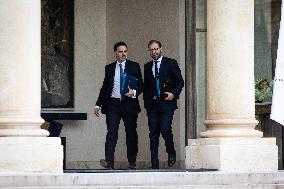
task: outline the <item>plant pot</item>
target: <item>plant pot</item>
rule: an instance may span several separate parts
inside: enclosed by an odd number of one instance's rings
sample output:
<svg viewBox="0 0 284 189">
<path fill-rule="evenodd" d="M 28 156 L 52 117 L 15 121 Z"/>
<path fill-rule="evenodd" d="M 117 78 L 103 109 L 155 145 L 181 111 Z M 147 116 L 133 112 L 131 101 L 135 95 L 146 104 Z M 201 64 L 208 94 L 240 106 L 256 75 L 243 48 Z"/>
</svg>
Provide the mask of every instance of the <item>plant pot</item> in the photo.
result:
<svg viewBox="0 0 284 189">
<path fill-rule="evenodd" d="M 264 101 L 262 100 L 263 101 L 258 100 L 256 100 L 255 103 L 262 103 Z"/>
</svg>

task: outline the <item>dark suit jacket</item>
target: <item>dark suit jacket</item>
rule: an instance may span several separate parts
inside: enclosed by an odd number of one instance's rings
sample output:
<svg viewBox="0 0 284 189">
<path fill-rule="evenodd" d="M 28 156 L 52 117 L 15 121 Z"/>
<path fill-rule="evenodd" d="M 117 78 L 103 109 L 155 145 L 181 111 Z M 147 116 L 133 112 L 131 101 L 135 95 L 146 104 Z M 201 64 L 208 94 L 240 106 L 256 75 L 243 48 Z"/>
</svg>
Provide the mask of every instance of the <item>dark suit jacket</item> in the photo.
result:
<svg viewBox="0 0 284 189">
<path fill-rule="evenodd" d="M 124 96 L 124 98 L 126 106 L 126 111 L 130 113 L 138 113 L 141 111 L 138 99 L 138 96 L 142 93 L 143 85 L 141 70 L 139 64 L 135 62 L 128 60 L 126 60 L 125 67 L 125 72 L 130 75 L 138 79 L 138 87 L 136 90 L 136 98 L 130 98 L 126 96 Z M 101 107 L 101 112 L 106 115 L 107 111 L 108 104 L 110 101 L 113 87 L 114 83 L 115 69 L 116 65 L 116 61 L 112 63 L 105 66 L 105 75 L 102 87 L 100 90 L 99 96 L 96 105 Z"/>
<path fill-rule="evenodd" d="M 177 107 L 177 99 L 178 99 L 184 85 L 184 81 L 181 74 L 181 71 L 178 65 L 176 60 L 165 57 L 163 57 L 161 63 L 159 71 L 159 77 L 160 81 L 167 79 L 173 80 L 175 84 L 172 91 L 169 91 L 176 97 L 171 101 L 169 101 L 161 100 L 161 108 L 165 111 L 173 111 L 178 108 Z M 155 84 L 155 79 L 152 71 L 153 61 L 151 61 L 144 65 L 144 87 L 143 92 L 144 106 L 148 112 L 148 110 L 150 110 L 153 100 L 155 93 L 154 95 L 156 85 Z"/>
</svg>

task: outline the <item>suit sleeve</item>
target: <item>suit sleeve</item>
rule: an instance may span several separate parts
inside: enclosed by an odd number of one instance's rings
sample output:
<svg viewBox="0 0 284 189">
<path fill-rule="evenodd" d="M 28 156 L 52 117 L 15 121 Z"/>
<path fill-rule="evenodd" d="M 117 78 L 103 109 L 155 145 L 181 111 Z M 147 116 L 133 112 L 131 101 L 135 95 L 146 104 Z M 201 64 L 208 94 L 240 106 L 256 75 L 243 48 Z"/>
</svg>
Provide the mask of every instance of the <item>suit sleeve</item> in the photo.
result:
<svg viewBox="0 0 284 189">
<path fill-rule="evenodd" d="M 107 68 L 108 70 L 107 64 L 105 67 L 105 74 L 103 84 L 100 90 L 100 91 L 96 104 L 96 106 L 100 106 L 101 107 L 104 103 L 105 98 L 106 96 L 108 85 Z"/>
<path fill-rule="evenodd" d="M 137 67 L 138 73 L 137 71 L 138 76 L 137 74 L 138 84 L 136 92 L 136 97 L 137 97 L 142 93 L 143 89 L 143 82 L 142 75 L 141 71 L 140 66 L 141 65 L 137 64 L 138 66 Z"/>
<path fill-rule="evenodd" d="M 145 64 L 144 67 L 144 76 L 143 91 L 143 98 L 145 103 L 145 99 L 149 98 L 148 97 L 147 94 L 149 93 L 148 90 L 147 86 L 148 87 L 149 87 L 148 78 L 147 80 L 146 72 L 147 68 L 147 64 Z"/>
<path fill-rule="evenodd" d="M 181 71 L 176 60 L 173 60 L 172 68 L 173 74 L 175 78 L 176 83 L 174 88 L 172 92 L 176 99 L 177 98 L 178 98 L 181 92 L 183 87 L 184 87 L 184 81 L 181 74 Z"/>
</svg>

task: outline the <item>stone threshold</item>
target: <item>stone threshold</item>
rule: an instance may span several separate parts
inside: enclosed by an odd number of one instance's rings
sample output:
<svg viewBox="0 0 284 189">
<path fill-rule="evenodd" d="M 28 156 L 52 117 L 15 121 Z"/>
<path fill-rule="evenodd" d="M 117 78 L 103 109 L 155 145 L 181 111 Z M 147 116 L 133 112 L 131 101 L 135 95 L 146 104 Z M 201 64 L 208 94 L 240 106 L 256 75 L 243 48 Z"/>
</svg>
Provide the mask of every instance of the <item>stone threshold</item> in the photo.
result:
<svg viewBox="0 0 284 189">
<path fill-rule="evenodd" d="M 152 169 L 147 168 L 145 169 L 138 169 L 134 170 L 128 169 L 64 169 L 64 173 L 123 173 L 128 172 L 132 173 L 141 172 L 147 173 L 145 172 L 173 172 L 177 173 L 180 172 L 204 172 L 217 171 L 217 169 L 176 169 L 170 168 Z"/>
<path fill-rule="evenodd" d="M 83 169 L 89 169 L 93 170 L 102 169 L 102 168 L 99 161 L 67 161 L 65 162 L 66 166 L 66 169 L 78 169 L 76 170 Z M 169 168 L 167 164 L 168 164 L 167 160 L 165 161 L 161 160 L 160 163 L 160 168 L 165 169 L 174 169 L 176 170 L 182 168 L 182 169 L 185 168 L 185 161 L 183 160 L 177 160 L 174 166 L 170 168 Z M 128 168 L 128 162 L 126 161 L 115 161 L 114 164 L 115 169 L 124 169 L 124 170 Z M 138 169 L 149 169 L 149 168 L 151 165 L 150 161 L 137 161 L 136 164 Z"/>
</svg>

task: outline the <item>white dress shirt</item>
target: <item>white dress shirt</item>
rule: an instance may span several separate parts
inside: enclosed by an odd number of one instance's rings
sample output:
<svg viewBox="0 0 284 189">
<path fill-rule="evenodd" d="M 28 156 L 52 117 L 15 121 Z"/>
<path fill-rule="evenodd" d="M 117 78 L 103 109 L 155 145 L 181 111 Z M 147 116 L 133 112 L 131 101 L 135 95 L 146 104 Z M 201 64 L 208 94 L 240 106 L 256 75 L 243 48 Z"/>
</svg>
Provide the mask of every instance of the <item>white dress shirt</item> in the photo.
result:
<svg viewBox="0 0 284 189">
<path fill-rule="evenodd" d="M 159 61 L 157 63 L 158 73 L 160 68 L 160 67 L 163 56 L 162 56 L 157 60 L 153 60 L 152 72 L 154 77 L 155 77 L 155 61 Z"/>
<path fill-rule="evenodd" d="M 120 68 L 119 64 L 120 64 L 117 60 L 116 64 L 115 73 L 113 87 L 111 97 L 116 98 L 121 98 L 120 89 Z M 124 73 L 125 67 L 126 60 L 122 62 L 121 62 L 123 71 Z"/>
</svg>

